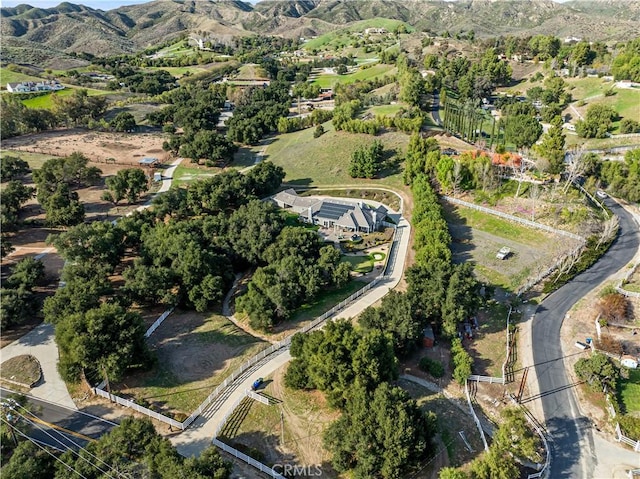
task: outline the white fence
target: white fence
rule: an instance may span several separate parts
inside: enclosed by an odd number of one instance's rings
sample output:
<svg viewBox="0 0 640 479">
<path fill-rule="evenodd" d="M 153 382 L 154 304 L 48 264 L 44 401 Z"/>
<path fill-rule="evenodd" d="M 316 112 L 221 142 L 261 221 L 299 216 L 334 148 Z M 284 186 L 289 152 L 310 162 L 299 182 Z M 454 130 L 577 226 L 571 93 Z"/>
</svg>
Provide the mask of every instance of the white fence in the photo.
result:
<svg viewBox="0 0 640 479">
<path fill-rule="evenodd" d="M 510 357 L 511 336 L 510 335 L 510 317 L 512 313 L 513 309 L 510 305 L 506 321 L 506 355 L 505 360 L 502 366 L 502 376 L 504 381 L 503 384 L 507 381 L 507 376 L 506 371 L 507 367 Z"/>
<path fill-rule="evenodd" d="M 505 384 L 505 378 L 503 377 L 495 377 L 476 375 L 470 375 L 468 378 L 469 381 L 484 382 L 501 384 Z"/>
<path fill-rule="evenodd" d="M 154 332 L 173 311 L 174 311 L 175 307 L 171 307 L 171 308 L 160 315 L 156 320 L 148 329 L 145 333 L 144 337 L 147 338 Z"/>
<path fill-rule="evenodd" d="M 483 429 L 479 419 L 474 411 L 470 396 L 468 385 L 468 381 L 465 381 L 465 391 L 469 408 L 473 418 L 480 433 L 481 437 L 484 447 L 485 451 L 488 451 L 489 449 Z"/>
<path fill-rule="evenodd" d="M 616 423 L 616 440 L 632 447 L 635 452 L 640 452 L 640 441 L 634 440 L 627 437 L 623 435 L 620 427 L 619 423 Z"/>
<path fill-rule="evenodd" d="M 633 266 L 633 267 L 625 276 L 616 287 L 616 290 L 620 293 L 628 297 L 640 298 L 640 292 L 635 292 L 629 291 L 623 288 L 624 284 L 626 284 L 634 273 L 640 268 L 640 262 Z"/>
<path fill-rule="evenodd" d="M 543 230 L 551 233 L 556 234 L 574 239 L 582 242 L 586 241 L 583 237 L 566 231 L 556 229 L 547 225 L 542 224 L 492 209 L 481 206 L 451 197 L 447 196 L 442 196 L 442 198 L 449 202 L 477 210 L 482 212 L 500 217 L 531 227 Z"/>
<path fill-rule="evenodd" d="M 246 391 L 246 396 L 263 404 L 268 405 L 270 404 L 269 399 L 266 397 L 249 390 Z"/>
<path fill-rule="evenodd" d="M 272 477 L 278 479 L 286 479 L 285 477 L 276 472 L 271 468 L 263 464 L 247 455 L 224 443 L 214 438 L 212 442 L 215 446 L 254 467 L 262 472 L 267 474 Z"/>
<path fill-rule="evenodd" d="M 135 410 L 152 418 L 166 423 L 179 429 L 183 429 L 183 424 L 171 418 L 169 418 L 161 414 L 139 405 L 134 402 L 109 393 L 99 388 L 94 388 L 94 393 L 100 396 L 108 399 L 118 404 Z"/>
</svg>

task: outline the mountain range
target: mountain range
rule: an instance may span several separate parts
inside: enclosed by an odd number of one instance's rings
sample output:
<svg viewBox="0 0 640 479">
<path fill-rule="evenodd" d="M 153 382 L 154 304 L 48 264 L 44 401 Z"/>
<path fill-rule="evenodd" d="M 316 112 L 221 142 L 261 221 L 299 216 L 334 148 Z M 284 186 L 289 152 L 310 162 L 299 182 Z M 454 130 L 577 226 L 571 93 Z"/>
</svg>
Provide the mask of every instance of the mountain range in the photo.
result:
<svg viewBox="0 0 640 479">
<path fill-rule="evenodd" d="M 378 18 L 402 20 L 420 30 L 436 33 L 474 30 L 477 37 L 510 34 L 520 35 L 541 33 L 601 40 L 622 40 L 637 36 L 640 29 L 640 2 L 636 0 L 576 0 L 561 4 L 548 0 L 461 0 L 453 2 L 434 0 L 265 0 L 255 4 L 239 0 L 158 0 L 105 11 L 65 2 L 53 8 L 39 8 L 24 4 L 0 10 L 0 31 L 3 41 L 2 62 L 36 62 L 71 53 L 86 52 L 99 55 L 133 52 L 177 37 L 184 32 L 204 32 L 228 35 L 244 35 L 263 34 L 291 37 L 309 37 L 337 29 L 356 21 Z"/>
</svg>

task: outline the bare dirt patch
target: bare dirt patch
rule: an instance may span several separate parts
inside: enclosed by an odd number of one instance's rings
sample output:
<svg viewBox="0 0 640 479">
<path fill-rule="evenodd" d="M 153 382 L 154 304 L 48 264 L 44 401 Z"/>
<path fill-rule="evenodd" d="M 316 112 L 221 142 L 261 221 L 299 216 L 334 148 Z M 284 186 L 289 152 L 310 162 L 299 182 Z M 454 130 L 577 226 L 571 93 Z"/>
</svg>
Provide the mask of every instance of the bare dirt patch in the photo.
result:
<svg viewBox="0 0 640 479">
<path fill-rule="evenodd" d="M 54 130 L 11 138 L 3 141 L 3 149 L 13 149 L 58 156 L 67 156 L 73 152 L 78 151 L 82 153 L 95 163 L 105 163 L 107 158 L 115 158 L 116 164 L 131 166 L 137 166 L 139 160 L 146 156 L 158 157 L 161 163 L 169 161 L 169 154 L 162 149 L 163 136 L 158 133 L 122 133 L 98 132 L 77 128 L 73 129 Z"/>
<path fill-rule="evenodd" d="M 272 378 L 266 378 L 264 388 L 259 393 L 271 398 L 271 405 L 265 405 L 248 398 L 244 400 L 229 419 L 221 434 L 225 441 L 248 452 L 252 452 L 257 458 L 268 464 L 284 463 L 314 465 L 321 465 L 323 477 L 333 478 L 338 476 L 329 464 L 330 454 L 322 447 L 322 436 L 328 425 L 341 414 L 329 408 L 322 393 L 318 391 L 309 392 L 292 390 L 284 386 L 285 365 L 274 372 Z"/>
</svg>

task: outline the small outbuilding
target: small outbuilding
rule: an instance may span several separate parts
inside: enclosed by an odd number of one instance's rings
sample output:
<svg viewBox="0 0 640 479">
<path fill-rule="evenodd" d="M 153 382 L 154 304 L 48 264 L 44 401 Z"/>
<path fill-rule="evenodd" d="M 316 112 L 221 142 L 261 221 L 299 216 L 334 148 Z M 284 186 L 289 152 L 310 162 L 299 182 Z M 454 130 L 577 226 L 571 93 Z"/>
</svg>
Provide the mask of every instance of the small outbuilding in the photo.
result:
<svg viewBox="0 0 640 479">
<path fill-rule="evenodd" d="M 139 161 L 139 165 L 141 166 L 148 167 L 155 167 L 157 166 L 159 162 L 158 158 L 152 157 L 145 157 Z"/>
<path fill-rule="evenodd" d="M 434 346 L 435 342 L 435 338 L 433 330 L 431 326 L 429 324 L 423 331 L 423 346 L 427 348 L 431 348 Z"/>
</svg>

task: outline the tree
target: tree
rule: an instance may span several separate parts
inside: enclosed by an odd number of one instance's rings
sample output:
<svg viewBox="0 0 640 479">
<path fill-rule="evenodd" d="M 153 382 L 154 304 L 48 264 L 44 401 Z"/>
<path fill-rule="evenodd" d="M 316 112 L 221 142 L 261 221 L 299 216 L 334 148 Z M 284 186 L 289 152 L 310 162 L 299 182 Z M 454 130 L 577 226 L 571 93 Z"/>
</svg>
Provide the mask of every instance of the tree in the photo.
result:
<svg viewBox="0 0 640 479">
<path fill-rule="evenodd" d="M 2 229 L 8 231 L 15 229 L 18 222 L 18 217 L 22 204 L 32 198 L 35 192 L 34 188 L 26 186 L 19 180 L 12 180 L 5 187 L 0 194 L 0 209 Z"/>
<path fill-rule="evenodd" d="M 317 125 L 315 130 L 314 131 L 314 138 L 318 138 L 324 134 L 325 132 L 324 127 L 320 124 L 321 125 Z"/>
<path fill-rule="evenodd" d="M 254 195 L 258 198 L 263 198 L 277 191 L 281 184 L 285 176 L 285 172 L 283 168 L 270 161 L 262 161 L 257 165 L 246 173 L 247 187 L 250 193 Z"/>
<path fill-rule="evenodd" d="M 422 322 L 414 318 L 411 302 L 408 295 L 392 291 L 383 298 L 379 308 L 370 307 L 364 310 L 359 318 L 359 323 L 365 330 L 378 330 L 390 333 L 393 339 L 395 352 L 399 356 L 403 356 L 414 350 L 418 341 L 422 336 L 422 332 L 424 325 Z"/>
<path fill-rule="evenodd" d="M 41 168 L 33 172 L 33 178 L 37 188 L 39 202 L 44 205 L 49 196 L 60 190 L 61 184 L 67 185 L 68 189 L 86 186 L 91 186 L 97 184 L 100 180 L 101 170 L 96 167 L 91 167 L 87 166 L 89 159 L 80 152 L 75 152 L 65 158 L 53 158 L 45 161 Z"/>
<path fill-rule="evenodd" d="M 640 132 L 640 123 L 632 119 L 626 118 L 621 121 L 620 126 L 620 132 L 623 134 L 637 133 Z"/>
<path fill-rule="evenodd" d="M 144 171 L 138 168 L 126 168 L 118 171 L 116 175 L 107 178 L 105 182 L 107 187 L 110 191 L 110 200 L 115 204 L 126 197 L 128 203 L 132 204 L 136 202 L 142 193 L 146 192 L 149 188 L 147 176 Z"/>
<path fill-rule="evenodd" d="M 542 133 L 543 129 L 539 122 L 533 116 L 522 114 L 519 114 L 507 117 L 505 124 L 505 137 L 511 142 L 515 144 L 518 149 L 529 148 L 536 142 Z"/>
<path fill-rule="evenodd" d="M 460 385 L 464 385 L 466 381 L 471 374 L 472 370 L 471 367 L 473 363 L 473 359 L 464 348 L 460 339 L 455 337 L 452 341 L 451 352 L 453 363 L 454 364 L 453 377 Z"/>
<path fill-rule="evenodd" d="M 111 380 L 115 381 L 121 378 L 127 368 L 142 368 L 148 366 L 151 358 L 144 339 L 145 326 L 139 313 L 127 312 L 121 305 L 104 303 L 97 308 L 65 317 L 56 324 L 55 335 L 61 354 L 59 365 L 60 373 L 66 380 L 73 381 L 83 378 L 90 372 L 94 376 L 102 377 L 103 373 Z"/>
<path fill-rule="evenodd" d="M 602 391 L 605 387 L 610 391 L 615 391 L 617 380 L 619 376 L 618 370 L 609 357 L 597 352 L 588 357 L 579 359 L 574 366 L 574 370 L 579 378 L 587 382 L 591 389 L 598 392 Z"/>
<path fill-rule="evenodd" d="M 16 479 L 49 479 L 54 476 L 55 468 L 55 460 L 48 452 L 29 440 L 20 442 L 9 459 L 3 466 L 2 470 L 4 476 Z"/>
<path fill-rule="evenodd" d="M 324 435 L 324 445 L 332 454 L 332 464 L 338 472 L 350 471 L 350 476 L 358 479 L 371 478 L 397 479 L 407 477 L 409 470 L 432 452 L 432 437 L 434 433 L 434 416 L 426 417 L 406 392 L 385 382 L 380 384 L 372 393 L 357 384 L 350 388 L 344 412 L 341 417 L 329 426 Z"/>
<path fill-rule="evenodd" d="M 553 174 L 557 174 L 561 173 L 564 165 L 565 153 L 564 147 L 566 138 L 563 132 L 561 120 L 559 117 L 556 117 L 548 131 L 543 135 L 540 143 L 534 146 L 534 152 L 549 163 L 540 169 L 548 171 Z"/>
<path fill-rule="evenodd" d="M 0 164 L 0 169 L 1 181 L 4 182 L 17 179 L 23 177 L 31 171 L 27 162 L 15 156 L 6 155 L 2 157 Z"/>
<path fill-rule="evenodd" d="M 198 163 L 203 158 L 207 166 L 221 165 L 224 166 L 231 162 L 233 158 L 233 154 L 237 151 L 237 147 L 223 135 L 211 130 L 200 130 L 191 137 L 185 137 L 180 147 L 180 155 L 191 158 L 191 162 Z"/>
<path fill-rule="evenodd" d="M 53 193 L 47 197 L 41 205 L 45 211 L 47 224 L 51 226 L 73 226 L 83 221 L 85 214 L 84 206 L 80 203 L 78 194 L 74 191 L 71 192 L 67 184 L 61 183 Z"/>
<path fill-rule="evenodd" d="M 602 104 L 592 104 L 588 107 L 586 116 L 584 120 L 579 120 L 576 124 L 576 131 L 578 135 L 584 138 L 605 138 L 612 127 L 612 123 L 618 116 L 617 112 L 610 106 Z"/>
<path fill-rule="evenodd" d="M 114 119 L 110 121 L 110 125 L 113 130 L 117 132 L 129 132 L 135 130 L 137 126 L 134 116 L 131 113 L 123 111 L 123 112 L 118 113 Z"/>
<path fill-rule="evenodd" d="M 49 236 L 46 242 L 55 246 L 59 254 L 67 261 L 75 263 L 105 264 L 113 268 L 121 261 L 125 251 L 124 232 L 118 225 L 114 225 L 110 222 L 97 221 L 89 224 L 80 224 L 61 234 Z"/>
<path fill-rule="evenodd" d="M 3 286 L 16 289 L 22 287 L 30 291 L 39 283 L 44 279 L 45 273 L 44 264 L 40 261 L 30 257 L 19 260 L 12 269 L 11 274 Z"/>
<path fill-rule="evenodd" d="M 382 157 L 383 149 L 382 143 L 376 139 L 369 147 L 360 147 L 353 152 L 349 168 L 349 173 L 352 178 L 374 178 L 380 169 Z"/>
</svg>

